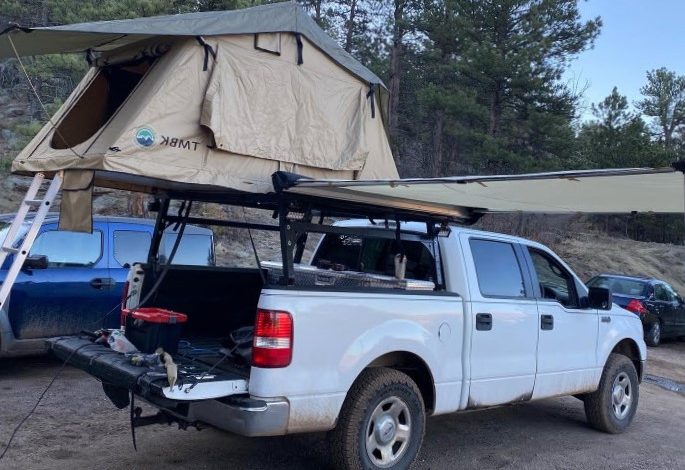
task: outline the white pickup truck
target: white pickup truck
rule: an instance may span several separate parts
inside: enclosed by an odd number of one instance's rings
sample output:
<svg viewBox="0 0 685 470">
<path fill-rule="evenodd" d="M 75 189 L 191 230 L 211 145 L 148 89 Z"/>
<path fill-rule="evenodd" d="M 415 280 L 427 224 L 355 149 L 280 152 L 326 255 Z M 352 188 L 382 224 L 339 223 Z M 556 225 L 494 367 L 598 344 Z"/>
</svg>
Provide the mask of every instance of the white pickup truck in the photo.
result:
<svg viewBox="0 0 685 470">
<path fill-rule="evenodd" d="M 148 304 L 188 313 L 180 349 L 174 356 L 179 368 L 179 384 L 170 388 L 165 378 L 130 364 L 124 356 L 86 339 L 71 337 L 52 340 L 52 350 L 60 357 L 98 377 L 115 405 L 124 408 L 133 395 L 159 408 L 157 417 L 141 417 L 131 402 L 133 425 L 175 421 L 183 426 L 206 424 L 242 435 L 261 436 L 330 430 L 335 465 L 345 469 L 407 468 L 416 457 L 422 443 L 427 416 L 567 395 L 582 399 L 590 426 L 608 433 L 624 432 L 636 413 L 646 353 L 640 318 L 613 304 L 608 289 L 588 289 L 562 260 L 544 246 L 521 238 L 451 226 L 428 233 L 426 223 L 402 223 L 400 233 L 392 223 L 356 220 L 337 224 L 320 241 L 309 263 L 295 264 L 290 281 L 279 285 L 280 264 L 264 263 L 261 270 L 171 266 Z M 128 304 L 134 306 L 160 277 L 145 266 L 135 266 L 129 279 L 132 283 Z M 241 355 L 224 340 L 232 332 L 253 325 L 253 340 Z M 395 279 L 397 256 L 406 258 L 403 280 Z"/>
</svg>

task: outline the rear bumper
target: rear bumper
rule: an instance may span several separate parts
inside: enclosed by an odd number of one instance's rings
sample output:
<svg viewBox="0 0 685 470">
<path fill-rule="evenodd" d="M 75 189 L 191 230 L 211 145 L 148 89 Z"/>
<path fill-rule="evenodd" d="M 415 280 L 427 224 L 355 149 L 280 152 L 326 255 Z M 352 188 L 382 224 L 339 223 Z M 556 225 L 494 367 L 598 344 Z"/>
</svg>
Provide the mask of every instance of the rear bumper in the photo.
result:
<svg viewBox="0 0 685 470">
<path fill-rule="evenodd" d="M 243 396 L 234 396 L 219 400 L 209 400 L 193 403 L 188 410 L 188 416 L 184 418 L 188 421 L 199 421 L 220 429 L 244 436 L 270 436 L 283 435 L 287 433 L 290 410 L 290 406 L 287 400 L 281 398 L 277 399 L 256 399 Z"/>
</svg>

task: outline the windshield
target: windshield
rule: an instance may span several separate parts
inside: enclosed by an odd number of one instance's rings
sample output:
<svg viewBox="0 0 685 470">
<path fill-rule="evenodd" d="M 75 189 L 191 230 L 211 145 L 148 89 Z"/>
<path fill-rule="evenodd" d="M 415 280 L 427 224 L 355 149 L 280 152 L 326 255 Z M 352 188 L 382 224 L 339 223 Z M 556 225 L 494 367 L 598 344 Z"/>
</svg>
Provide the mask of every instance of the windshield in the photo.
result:
<svg viewBox="0 0 685 470">
<path fill-rule="evenodd" d="M 613 294 L 632 296 L 644 296 L 646 286 L 646 282 L 641 280 L 629 279 L 618 277 L 600 276 L 590 280 L 587 285 L 590 287 L 601 287 L 610 289 Z"/>
</svg>

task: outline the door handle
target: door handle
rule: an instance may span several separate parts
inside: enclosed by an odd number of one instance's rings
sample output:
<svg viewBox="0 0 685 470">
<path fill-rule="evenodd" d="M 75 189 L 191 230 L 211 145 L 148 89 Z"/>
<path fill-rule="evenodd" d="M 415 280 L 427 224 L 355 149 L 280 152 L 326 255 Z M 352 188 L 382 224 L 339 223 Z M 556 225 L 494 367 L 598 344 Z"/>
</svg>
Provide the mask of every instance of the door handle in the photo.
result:
<svg viewBox="0 0 685 470">
<path fill-rule="evenodd" d="M 542 314 L 544 315 L 541 315 L 541 330 L 553 330 L 554 324 L 554 319 L 553 315 L 546 314 Z"/>
<path fill-rule="evenodd" d="M 480 313 L 476 315 L 476 330 L 481 331 L 490 331 L 492 328 L 492 315 L 488 313 Z"/>
<path fill-rule="evenodd" d="M 607 323 L 611 322 L 611 317 L 609 316 L 602 316 L 601 318 L 601 322 Z"/>
<path fill-rule="evenodd" d="M 91 288 L 92 287 L 96 289 L 101 289 L 105 287 L 110 287 L 114 285 L 114 280 L 111 278 L 95 278 L 90 281 Z"/>
</svg>

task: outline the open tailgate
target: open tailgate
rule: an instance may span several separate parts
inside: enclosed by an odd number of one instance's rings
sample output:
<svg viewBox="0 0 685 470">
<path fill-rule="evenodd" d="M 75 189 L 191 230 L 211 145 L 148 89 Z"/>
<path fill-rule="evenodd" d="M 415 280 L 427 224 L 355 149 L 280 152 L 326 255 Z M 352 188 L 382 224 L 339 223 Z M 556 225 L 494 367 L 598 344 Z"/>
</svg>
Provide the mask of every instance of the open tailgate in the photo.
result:
<svg viewBox="0 0 685 470">
<path fill-rule="evenodd" d="M 179 380 L 176 386 L 170 388 L 165 374 L 154 371 L 146 367 L 133 366 L 130 362 L 130 358 L 103 345 L 94 343 L 90 338 L 72 336 L 49 339 L 48 342 L 51 352 L 60 359 L 86 372 L 107 384 L 131 390 L 135 393 L 146 398 L 160 397 L 173 400 L 190 401 L 212 399 L 247 393 L 248 389 L 248 379 L 236 373 L 218 368 L 212 369 L 212 365 L 199 361 L 175 356 L 174 359 L 178 366 Z"/>
</svg>

